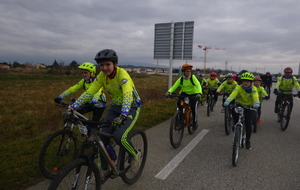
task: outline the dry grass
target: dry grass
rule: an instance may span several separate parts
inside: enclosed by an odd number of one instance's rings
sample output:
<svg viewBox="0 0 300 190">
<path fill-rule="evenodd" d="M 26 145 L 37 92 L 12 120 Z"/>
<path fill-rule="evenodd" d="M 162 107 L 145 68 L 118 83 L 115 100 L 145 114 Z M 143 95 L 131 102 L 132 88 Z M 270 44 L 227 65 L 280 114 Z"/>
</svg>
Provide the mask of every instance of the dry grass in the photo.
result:
<svg viewBox="0 0 300 190">
<path fill-rule="evenodd" d="M 81 79 L 80 76 L 38 75 L 27 75 L 15 74 L 11 75 L 2 73 L 0 76 L 0 82 L 1 86 L 0 93 L 1 98 L 0 105 L 0 149 L 1 153 L 0 157 L 1 161 L 0 170 L 0 187 L 5 187 L 8 189 L 23 189 L 33 184 L 42 179 L 37 163 L 39 151 L 47 136 L 57 130 L 61 129 L 63 123 L 61 115 L 65 108 L 56 107 L 53 99 L 66 89 Z M 175 109 L 175 100 L 165 99 L 164 94 L 167 90 L 168 76 L 137 74 L 131 74 L 137 89 L 143 101 L 143 106 L 141 115 L 135 127 L 146 129 L 155 125 L 171 117 Z M 77 92 L 69 97 L 78 97 L 83 92 Z M 68 101 L 69 96 L 64 100 Z M 173 77 L 175 81 L 177 77 Z"/>
</svg>

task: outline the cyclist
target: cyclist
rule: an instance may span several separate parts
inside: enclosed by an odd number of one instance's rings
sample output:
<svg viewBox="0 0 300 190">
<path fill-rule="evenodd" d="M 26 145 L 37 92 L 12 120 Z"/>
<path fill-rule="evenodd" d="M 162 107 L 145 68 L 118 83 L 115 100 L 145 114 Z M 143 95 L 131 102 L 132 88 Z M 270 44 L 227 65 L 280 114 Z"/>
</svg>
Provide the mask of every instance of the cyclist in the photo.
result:
<svg viewBox="0 0 300 190">
<path fill-rule="evenodd" d="M 64 98 L 82 89 L 86 90 L 90 87 L 92 83 L 96 78 L 96 67 L 93 63 L 87 62 L 83 63 L 77 68 L 81 69 L 81 71 L 83 78 L 76 84 L 72 86 L 66 90 L 53 100 L 55 101 L 53 102 L 60 104 L 63 98 Z M 95 121 L 99 121 L 106 107 L 106 98 L 103 92 L 103 88 L 100 88 L 98 92 L 95 95 L 92 100 L 91 100 L 79 108 L 77 111 L 82 114 L 92 111 L 93 111 L 93 115 L 92 120 Z"/>
<path fill-rule="evenodd" d="M 198 77 L 199 75 L 198 79 L 200 83 L 201 86 L 205 86 L 206 84 L 206 79 L 204 78 L 204 74 L 200 73 L 199 73 Z"/>
<path fill-rule="evenodd" d="M 254 85 L 257 89 L 258 94 L 259 96 L 260 106 L 257 111 L 257 117 L 258 115 L 257 122 L 259 125 L 261 122 L 260 115 L 261 117 L 261 105 L 263 98 L 268 99 L 269 97 L 267 93 L 264 88 L 264 87 L 261 86 L 262 80 L 260 77 L 255 77 L 254 80 Z"/>
<path fill-rule="evenodd" d="M 72 110 L 75 110 L 86 102 L 90 101 L 98 90 L 103 87 L 111 97 L 112 101 L 103 121 L 106 122 L 112 122 L 112 128 L 102 128 L 102 131 L 113 134 L 113 138 L 118 145 L 123 147 L 132 155 L 130 171 L 135 172 L 139 169 L 141 161 L 141 152 L 135 149 L 127 136 L 129 132 L 133 127 L 137 120 L 140 113 L 141 101 L 131 77 L 124 69 L 117 66 L 118 62 L 118 57 L 116 52 L 111 49 L 104 49 L 97 53 L 94 59 L 100 66 L 101 71 L 90 88 L 79 97 L 73 104 L 68 107 Z M 108 146 L 110 142 L 109 138 L 105 136 L 100 136 L 105 146 Z M 103 170 L 108 169 L 107 163 L 101 159 L 101 166 Z"/>
<path fill-rule="evenodd" d="M 219 87 L 221 83 L 220 82 L 217 77 L 217 74 L 215 72 L 211 72 L 210 74 L 210 78 L 206 80 L 206 85 L 205 87 L 209 89 L 208 92 L 208 94 L 214 94 L 215 104 L 216 105 L 218 98 L 218 96 L 216 92 L 218 87 Z"/>
<path fill-rule="evenodd" d="M 237 85 L 238 85 L 236 81 L 233 80 L 234 76 L 232 73 L 228 73 L 225 77 L 226 79 L 218 88 L 216 92 L 218 93 L 216 94 L 220 94 L 220 92 L 224 92 L 223 97 L 223 99 L 222 106 L 225 101 L 225 97 L 229 95 L 230 95 Z M 224 112 L 224 108 L 223 107 L 221 111 L 222 113 Z M 230 102 L 232 103 L 235 101 Z"/>
<path fill-rule="evenodd" d="M 297 89 L 298 93 L 298 97 L 300 98 L 300 87 L 298 82 L 296 78 L 292 74 L 293 71 L 291 67 L 288 67 L 284 69 L 284 75 L 280 77 L 279 78 L 274 89 L 274 94 L 277 95 L 275 103 L 275 110 L 274 108 L 275 113 L 278 113 L 279 108 L 278 107 L 279 104 L 283 98 L 285 94 L 292 93 L 292 91 L 294 87 Z M 292 111 L 293 105 L 293 100 L 292 96 L 290 100 L 291 111 Z"/>
<path fill-rule="evenodd" d="M 240 71 L 235 77 L 234 75 L 234 80 L 238 82 L 238 85 L 241 85 L 242 84 L 242 80 L 240 78 L 243 73 L 248 72 L 247 70 L 244 70 Z"/>
<path fill-rule="evenodd" d="M 271 92 L 272 81 L 272 77 L 270 73 L 271 72 L 266 72 L 266 74 L 262 76 L 262 85 L 265 89 L 269 89 L 268 93 L 269 92 Z M 269 96 L 268 99 L 270 98 L 270 94 L 267 95 Z"/>
<path fill-rule="evenodd" d="M 192 68 L 193 66 L 189 64 L 184 64 L 182 67 L 183 76 L 180 77 L 168 91 L 165 96 L 170 96 L 170 94 L 174 92 L 176 89 L 180 87 L 179 95 L 190 97 L 196 96 L 196 98 L 190 98 L 189 97 L 191 106 L 193 118 L 193 126 L 194 130 L 196 130 L 198 125 L 197 122 L 197 110 L 198 101 L 201 96 L 202 92 L 202 88 L 200 84 L 200 83 L 195 75 L 192 75 Z M 185 98 L 180 97 L 177 102 L 178 108 L 180 103 L 180 102 Z"/>
<path fill-rule="evenodd" d="M 236 99 L 236 103 L 240 105 L 245 108 L 244 111 L 245 122 L 246 132 L 246 149 L 250 149 L 251 147 L 250 141 L 252 130 L 253 111 L 244 107 L 253 106 L 254 109 L 258 109 L 260 105 L 260 104 L 256 86 L 252 86 L 252 81 L 254 80 L 254 76 L 251 72 L 246 72 L 241 75 L 240 79 L 242 80 L 242 84 L 237 86 L 226 100 L 224 103 L 224 107 L 225 107 L 229 106 L 230 102 Z M 234 110 L 232 112 L 235 125 L 238 121 L 239 115 Z"/>
</svg>

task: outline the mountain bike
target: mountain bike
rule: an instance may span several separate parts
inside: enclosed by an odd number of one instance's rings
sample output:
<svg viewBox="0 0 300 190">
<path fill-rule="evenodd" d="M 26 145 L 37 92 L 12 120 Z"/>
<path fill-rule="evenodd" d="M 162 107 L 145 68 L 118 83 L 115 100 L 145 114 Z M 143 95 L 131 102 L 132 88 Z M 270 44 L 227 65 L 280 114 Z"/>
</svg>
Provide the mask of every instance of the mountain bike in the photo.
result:
<svg viewBox="0 0 300 190">
<path fill-rule="evenodd" d="M 282 95 L 283 97 L 281 101 L 278 106 L 279 109 L 277 115 L 278 121 L 280 124 L 281 130 L 283 131 L 287 129 L 290 119 L 291 112 L 291 108 L 290 101 L 292 98 L 297 96 L 297 94 L 293 94 L 291 93 L 285 94 L 281 93 L 281 97 Z"/>
<path fill-rule="evenodd" d="M 237 105 L 234 109 L 235 112 L 239 114 L 239 118 L 237 123 L 233 126 L 234 133 L 233 138 L 233 143 L 232 148 L 233 146 L 232 155 L 232 165 L 235 166 L 236 166 L 239 156 L 239 150 L 240 148 L 244 148 L 246 144 L 246 132 L 244 118 L 244 109 L 249 109 L 255 111 L 257 111 L 256 110 L 250 107 L 245 107 L 245 108 L 239 105 Z"/>
<path fill-rule="evenodd" d="M 213 109 L 215 105 L 215 97 L 214 90 L 216 89 L 210 89 L 208 90 L 207 99 L 207 116 L 210 116 L 210 113 L 213 112 Z"/>
<path fill-rule="evenodd" d="M 228 105 L 230 106 L 225 107 L 224 110 L 225 111 L 224 115 L 225 131 L 226 135 L 229 135 L 231 130 L 231 127 L 234 125 L 234 121 L 232 115 L 232 110 L 235 105 L 235 101 L 233 101 Z M 226 100 L 228 98 L 228 94 L 227 93 L 223 93 L 224 97 L 222 97 Z"/>
<path fill-rule="evenodd" d="M 81 134 L 88 135 L 88 139 L 83 144 L 79 158 L 74 160 L 69 164 L 64 167 L 54 179 L 47 190 L 53 190 L 60 189 L 64 190 L 69 189 L 92 189 L 99 190 L 104 183 L 110 178 L 113 179 L 119 177 L 121 177 L 124 182 L 128 184 L 132 184 L 136 182 L 141 175 L 145 165 L 147 155 L 148 147 L 146 134 L 143 130 L 137 129 L 132 129 L 128 135 L 128 137 L 138 153 L 139 151 L 141 156 L 141 162 L 139 163 L 139 167 L 135 172 L 130 168 L 133 157 L 131 154 L 126 151 L 124 147 L 119 147 L 113 146 L 112 153 L 104 145 L 100 137 L 101 136 L 106 136 L 112 139 L 113 135 L 100 130 L 104 127 L 113 127 L 109 124 L 97 122 L 99 125 L 90 125 L 91 127 L 81 130 Z M 101 160 L 105 160 L 108 165 L 108 170 L 102 170 L 101 165 Z M 75 115 L 71 115 L 75 121 L 80 120 L 90 124 L 85 120 L 83 120 Z M 118 148 L 118 155 L 114 152 Z M 95 122 L 90 123 L 95 124 Z"/>
<path fill-rule="evenodd" d="M 196 98 L 196 96 L 184 96 L 176 94 L 172 94 L 168 97 L 172 98 L 175 97 L 182 98 L 184 99 L 180 101 L 176 111 L 172 118 L 170 126 L 169 136 L 171 145 L 175 148 L 179 147 L 182 141 L 184 132 L 184 128 L 187 127 L 188 129 L 189 134 L 193 134 L 197 128 L 198 126 L 197 127 L 198 124 L 195 125 L 197 126 L 193 126 L 193 118 L 192 111 L 190 103 L 190 98 Z"/>
<path fill-rule="evenodd" d="M 38 164 L 41 172 L 44 177 L 49 179 L 53 179 L 57 175 L 58 171 L 73 160 L 78 157 L 79 149 L 79 140 L 77 137 L 76 132 L 79 133 L 77 130 L 75 133 L 75 128 L 81 130 L 85 128 L 85 124 L 78 120 L 68 119 L 70 120 L 65 120 L 65 124 L 63 129 L 57 131 L 47 138 L 42 147 L 39 156 Z M 74 114 L 78 117 L 84 120 L 89 120 L 85 116 L 75 111 Z M 57 106 L 64 107 L 70 105 L 62 102 Z M 87 138 L 82 134 L 83 139 Z"/>
</svg>

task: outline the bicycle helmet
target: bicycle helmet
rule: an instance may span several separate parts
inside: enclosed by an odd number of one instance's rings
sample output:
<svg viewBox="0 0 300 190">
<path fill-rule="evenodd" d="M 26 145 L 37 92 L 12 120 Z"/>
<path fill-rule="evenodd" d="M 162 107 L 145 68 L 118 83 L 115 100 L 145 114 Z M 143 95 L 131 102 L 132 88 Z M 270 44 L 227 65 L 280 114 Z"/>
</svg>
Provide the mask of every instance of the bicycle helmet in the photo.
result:
<svg viewBox="0 0 300 190">
<path fill-rule="evenodd" d="M 253 74 L 249 72 L 246 72 L 242 74 L 240 78 L 242 80 L 248 80 L 253 81 L 254 79 L 254 75 Z"/>
<path fill-rule="evenodd" d="M 234 78 L 234 75 L 231 73 L 227 73 L 229 74 L 226 74 L 225 78 Z"/>
<path fill-rule="evenodd" d="M 193 67 L 193 66 L 189 64 L 184 64 L 181 69 L 181 70 L 185 71 L 183 70 L 192 69 Z"/>
<path fill-rule="evenodd" d="M 212 72 L 211 71 L 210 76 L 212 76 L 216 77 L 218 75 L 214 72 Z"/>
<path fill-rule="evenodd" d="M 94 59 L 98 64 L 103 61 L 111 61 L 115 64 L 116 63 L 118 63 L 118 57 L 115 51 L 111 49 L 105 49 L 100 51 L 96 54 L 96 55 Z"/>
<path fill-rule="evenodd" d="M 288 67 L 284 69 L 284 72 L 287 73 L 292 73 L 293 71 L 291 67 Z"/>
<path fill-rule="evenodd" d="M 262 79 L 261 78 L 257 76 L 257 77 L 254 78 L 254 81 L 262 81 Z"/>
<path fill-rule="evenodd" d="M 266 74 L 270 74 L 270 72 L 266 72 Z"/>
<path fill-rule="evenodd" d="M 247 70 L 243 70 L 239 72 L 238 75 L 242 75 L 243 73 L 248 72 Z"/>
<path fill-rule="evenodd" d="M 86 63 L 82 63 L 79 67 L 78 65 L 78 68 L 81 69 L 87 70 L 93 74 L 96 74 L 96 66 L 92 63 L 88 62 L 84 62 Z"/>
</svg>

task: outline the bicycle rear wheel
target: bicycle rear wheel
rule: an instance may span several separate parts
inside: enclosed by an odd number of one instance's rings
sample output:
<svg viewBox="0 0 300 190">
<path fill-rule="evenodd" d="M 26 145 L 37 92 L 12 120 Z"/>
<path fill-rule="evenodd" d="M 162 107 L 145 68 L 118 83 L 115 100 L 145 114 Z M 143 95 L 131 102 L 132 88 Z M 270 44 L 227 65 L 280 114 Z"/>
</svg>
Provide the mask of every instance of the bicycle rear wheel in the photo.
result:
<svg viewBox="0 0 300 190">
<path fill-rule="evenodd" d="M 170 129 L 169 134 L 170 141 L 171 145 L 175 148 L 178 148 L 180 145 L 183 138 L 184 130 L 184 120 L 182 112 L 178 111 L 177 110 L 173 117 L 171 121 Z"/>
<path fill-rule="evenodd" d="M 241 126 L 239 125 L 235 125 L 234 132 L 233 143 L 232 160 L 232 165 L 235 166 L 236 166 L 238 159 L 239 155 L 239 151 L 241 138 Z"/>
<path fill-rule="evenodd" d="M 231 112 L 229 107 L 228 109 L 226 106 L 225 111 L 224 117 L 225 119 L 225 131 L 226 135 L 229 135 L 230 134 L 231 128 L 233 124 L 233 120 L 231 116 Z"/>
<path fill-rule="evenodd" d="M 281 109 L 281 116 L 280 125 L 282 131 L 283 129 L 283 131 L 287 129 L 289 123 L 291 111 L 290 104 L 283 104 L 282 108 Z"/>
<path fill-rule="evenodd" d="M 85 159 L 80 158 L 75 160 L 65 167 L 64 167 L 60 173 L 60 175 L 57 175 L 51 183 L 48 189 L 49 190 L 57 190 L 78 189 L 83 189 L 87 188 L 90 189 L 99 190 L 101 189 L 100 172 L 96 164 L 93 162 L 88 163 Z"/>
<path fill-rule="evenodd" d="M 132 158 L 131 154 L 129 154 L 123 147 L 120 152 L 121 166 L 124 172 L 122 172 L 121 177 L 123 181 L 127 184 L 132 184 L 136 182 L 138 180 L 142 173 L 146 162 L 148 147 L 147 139 L 146 135 L 144 131 L 139 129 L 133 129 L 130 133 L 128 137 L 130 140 L 134 148 L 140 152 L 141 152 L 141 161 L 140 166 L 138 170 L 134 172 L 130 170 L 130 161 Z"/>
<path fill-rule="evenodd" d="M 53 179 L 57 174 L 61 168 L 70 163 L 73 159 L 77 158 L 78 154 L 78 141 L 76 137 L 73 132 L 67 129 L 63 129 L 58 131 L 53 134 L 46 140 L 41 149 L 39 156 L 39 168 L 43 176 L 49 179 Z"/>
</svg>

